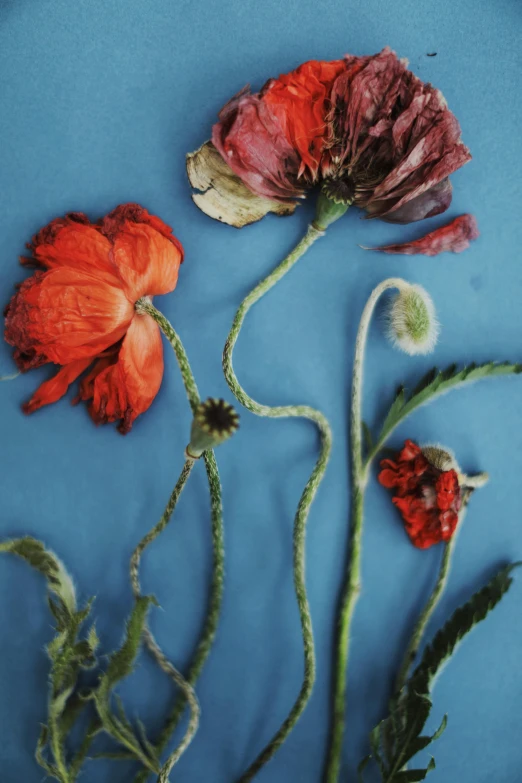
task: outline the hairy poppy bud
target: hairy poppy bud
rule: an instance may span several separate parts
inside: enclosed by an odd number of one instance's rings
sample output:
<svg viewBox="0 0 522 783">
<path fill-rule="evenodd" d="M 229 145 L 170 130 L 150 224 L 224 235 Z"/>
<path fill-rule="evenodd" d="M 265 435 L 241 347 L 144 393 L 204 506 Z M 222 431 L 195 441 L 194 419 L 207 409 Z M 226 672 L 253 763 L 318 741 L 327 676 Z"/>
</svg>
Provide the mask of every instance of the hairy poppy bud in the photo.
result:
<svg viewBox="0 0 522 783">
<path fill-rule="evenodd" d="M 204 451 L 219 445 L 231 437 L 239 427 L 239 416 L 233 407 L 222 399 L 209 398 L 204 402 L 200 403 L 195 412 L 192 424 L 190 442 L 186 448 L 186 455 L 191 458 L 198 459 Z"/>
<path fill-rule="evenodd" d="M 396 347 L 410 355 L 430 353 L 435 347 L 439 332 L 439 324 L 436 317 L 433 301 L 424 288 L 418 285 L 407 284 L 400 287 L 398 294 L 393 299 L 388 314 L 388 336 Z"/>
</svg>

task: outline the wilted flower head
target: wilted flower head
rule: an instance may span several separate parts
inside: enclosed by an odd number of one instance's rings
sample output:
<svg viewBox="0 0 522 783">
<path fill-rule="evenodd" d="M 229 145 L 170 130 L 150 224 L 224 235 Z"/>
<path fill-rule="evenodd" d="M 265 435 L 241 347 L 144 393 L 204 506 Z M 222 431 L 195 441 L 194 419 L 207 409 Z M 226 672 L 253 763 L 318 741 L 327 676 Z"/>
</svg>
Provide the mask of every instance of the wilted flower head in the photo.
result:
<svg viewBox="0 0 522 783">
<path fill-rule="evenodd" d="M 197 460 L 205 450 L 219 445 L 229 439 L 239 429 L 239 416 L 232 405 L 221 399 L 210 398 L 199 404 L 194 413 L 191 431 L 191 438 L 186 450 L 187 456 Z"/>
<path fill-rule="evenodd" d="M 388 337 L 397 348 L 411 355 L 431 353 L 436 345 L 440 327 L 436 317 L 435 309 L 432 299 L 422 286 L 407 284 L 403 284 L 396 295 L 392 299 L 387 315 L 388 327 Z"/>
<path fill-rule="evenodd" d="M 451 186 L 447 177 L 471 158 L 469 152 L 460 139 L 460 128 L 439 91 L 415 77 L 388 47 L 380 54 L 364 57 L 348 56 L 331 62 L 309 60 L 290 73 L 268 81 L 259 93 L 253 94 L 246 88 L 225 105 L 213 130 L 212 143 L 237 179 L 236 188 L 222 187 L 218 175 L 218 167 L 206 145 L 188 158 L 189 179 L 194 187 L 204 191 L 194 197 L 197 204 L 211 216 L 238 226 L 258 219 L 269 210 L 287 214 L 295 208 L 295 199 L 301 197 L 316 183 L 323 182 L 323 190 L 335 203 L 354 204 L 366 210 L 370 216 L 403 223 L 438 214 L 448 208 L 451 200 Z M 244 186 L 263 201 L 254 207 L 251 215 L 239 214 L 235 202 L 245 200 Z"/>
<path fill-rule="evenodd" d="M 334 198 L 340 197 L 368 211 L 369 215 L 400 223 L 416 221 L 446 211 L 451 201 L 451 185 L 447 177 L 471 158 L 469 151 L 461 141 L 459 122 L 449 110 L 440 91 L 423 82 L 406 68 L 406 60 L 399 60 L 391 48 L 387 47 L 377 55 L 360 58 L 346 58 L 346 67 L 334 82 L 331 95 L 331 111 L 329 115 L 329 155 L 323 159 L 322 173 L 326 180 L 323 188 Z"/>
<path fill-rule="evenodd" d="M 459 514 L 466 505 L 473 490 L 487 481 L 487 474 L 469 478 L 462 473 L 452 453 L 438 446 L 429 446 L 421 449 L 417 444 L 410 440 L 406 440 L 402 451 L 397 454 L 394 460 L 388 459 L 381 460 L 381 471 L 378 477 L 379 481 L 384 487 L 394 490 L 393 502 L 402 515 L 406 531 L 412 542 L 418 548 L 425 549 L 442 541 L 449 541 L 456 529 L 459 521 Z"/>
<path fill-rule="evenodd" d="M 163 352 L 159 327 L 149 315 L 135 311 L 136 302 L 142 297 L 168 293 L 175 288 L 183 251 L 171 228 L 137 204 L 124 204 L 96 223 L 91 223 L 83 213 L 72 213 L 54 220 L 37 234 L 29 245 L 32 257 L 22 259 L 22 263 L 40 268 L 20 285 L 5 311 L 5 340 L 15 348 L 14 358 L 21 372 L 49 363 L 62 366 L 56 375 L 43 383 L 22 409 L 30 413 L 61 398 L 76 379 L 92 365 L 91 370 L 81 382 L 78 399 L 90 401 L 89 412 L 96 423 L 121 421 L 120 432 L 128 432 L 137 416 L 149 408 L 160 387 L 163 374 Z"/>
</svg>

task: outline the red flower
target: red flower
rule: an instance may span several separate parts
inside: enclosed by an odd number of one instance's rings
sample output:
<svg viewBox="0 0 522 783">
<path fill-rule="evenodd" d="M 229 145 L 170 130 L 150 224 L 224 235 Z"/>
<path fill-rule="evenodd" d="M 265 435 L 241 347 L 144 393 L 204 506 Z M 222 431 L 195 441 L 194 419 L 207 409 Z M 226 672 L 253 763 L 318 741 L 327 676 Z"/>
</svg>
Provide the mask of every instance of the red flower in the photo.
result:
<svg viewBox="0 0 522 783">
<path fill-rule="evenodd" d="M 443 470 L 429 461 L 419 446 L 408 439 L 403 449 L 397 456 L 395 461 L 386 459 L 381 462 L 381 471 L 378 477 L 379 481 L 384 487 L 395 490 L 393 503 L 400 511 L 404 521 L 406 531 L 414 545 L 419 548 L 424 549 L 443 541 L 448 541 L 454 533 L 458 523 L 462 497 L 458 474 L 454 468 Z"/>
<path fill-rule="evenodd" d="M 137 416 L 150 406 L 160 387 L 163 373 L 162 343 L 158 326 L 150 316 L 136 313 L 135 304 L 142 297 L 168 293 L 176 287 L 179 265 L 183 259 L 182 247 L 168 226 L 135 203 L 119 207 L 93 225 L 83 213 L 72 213 L 54 220 L 34 237 L 29 247 L 33 257 L 21 261 L 41 268 L 22 283 L 6 308 L 5 339 L 15 350 L 14 359 L 22 372 L 47 363 L 63 365 L 55 376 L 41 385 L 23 409 L 27 414 L 60 399 L 71 384 L 95 361 L 92 370 L 82 382 L 78 399 L 91 400 L 90 413 L 96 423 L 121 420 L 120 431 L 128 432 Z"/>
<path fill-rule="evenodd" d="M 349 56 L 332 62 L 308 61 L 290 73 L 269 81 L 259 93 L 251 95 L 246 88 L 225 105 L 213 130 L 212 142 L 231 169 L 252 192 L 261 197 L 283 201 L 303 196 L 308 188 L 322 179 L 324 192 L 335 201 L 353 204 L 367 210 L 370 216 L 404 224 L 444 212 L 452 201 L 449 175 L 470 159 L 470 152 L 461 141 L 459 124 L 448 108 L 441 93 L 412 74 L 388 47 L 380 53 L 366 57 Z M 219 201 L 226 202 L 225 196 L 220 192 Z"/>
<path fill-rule="evenodd" d="M 329 118 L 329 142 L 331 159 L 324 159 L 323 174 L 329 181 L 325 191 L 334 198 L 339 197 L 367 210 L 370 216 L 401 223 L 416 221 L 446 211 L 451 201 L 451 186 L 447 177 L 472 157 L 461 140 L 459 123 L 449 110 L 441 93 L 415 76 L 390 48 L 386 47 L 380 54 L 364 58 L 353 58 L 334 82 L 331 97 L 332 109 Z"/>
<path fill-rule="evenodd" d="M 212 142 L 235 174 L 257 195 L 278 200 L 292 199 L 303 196 L 306 188 L 316 182 L 324 149 L 327 130 L 326 117 L 330 108 L 329 95 L 334 80 L 344 67 L 344 60 L 326 62 L 313 60 L 305 63 L 290 73 L 268 81 L 259 94 L 251 95 L 247 87 L 227 103 L 219 114 L 220 121 L 213 127 Z"/>
</svg>

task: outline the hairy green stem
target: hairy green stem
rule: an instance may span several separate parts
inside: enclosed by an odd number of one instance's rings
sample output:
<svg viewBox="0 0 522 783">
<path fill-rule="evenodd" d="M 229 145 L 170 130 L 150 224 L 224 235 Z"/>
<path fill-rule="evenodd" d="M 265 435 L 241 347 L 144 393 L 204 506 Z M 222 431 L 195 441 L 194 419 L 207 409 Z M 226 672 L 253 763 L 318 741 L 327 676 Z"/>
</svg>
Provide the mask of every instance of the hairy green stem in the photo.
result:
<svg viewBox="0 0 522 783">
<path fill-rule="evenodd" d="M 210 652 L 216 635 L 222 604 L 224 581 L 224 568 L 225 560 L 223 514 L 221 494 L 221 484 L 218 469 L 213 450 L 207 450 L 203 455 L 209 487 L 211 504 L 211 529 L 213 556 L 212 575 L 207 613 L 203 628 L 185 679 L 192 688 L 197 681 Z M 137 311 L 147 313 L 155 320 L 173 348 L 181 373 L 187 397 L 192 410 L 196 409 L 200 401 L 199 392 L 184 347 L 177 333 L 166 317 L 161 313 L 145 298 L 137 303 Z M 175 701 L 173 707 L 159 736 L 156 747 L 160 753 L 167 747 L 183 713 L 186 703 L 185 695 L 181 693 Z M 147 771 L 142 771 L 135 779 L 135 783 L 144 783 L 148 776 Z"/>
<path fill-rule="evenodd" d="M 318 427 L 321 437 L 321 451 L 312 473 L 301 496 L 294 522 L 293 553 L 294 586 L 299 610 L 304 650 L 304 674 L 301 689 L 289 715 L 264 749 L 241 777 L 239 783 L 248 783 L 273 756 L 289 735 L 306 706 L 311 694 L 315 678 L 315 652 L 311 616 L 306 592 L 305 569 L 305 548 L 306 526 L 310 507 L 326 470 L 331 448 L 331 432 L 327 419 L 318 410 L 302 405 L 272 407 L 258 403 L 241 386 L 234 372 L 232 360 L 234 347 L 248 311 L 261 298 L 286 274 L 306 251 L 324 232 L 311 225 L 305 236 L 279 266 L 251 291 L 241 304 L 237 312 L 224 348 L 223 367 L 226 380 L 233 394 L 243 406 L 256 415 L 273 418 L 300 417 L 310 420 Z"/>
<path fill-rule="evenodd" d="M 361 568 L 364 496 L 368 480 L 370 461 L 363 461 L 362 440 L 362 397 L 365 349 L 370 322 L 378 300 L 384 291 L 396 287 L 400 288 L 407 284 L 401 278 L 391 278 L 384 281 L 373 290 L 363 311 L 356 339 L 352 381 L 351 415 L 350 422 L 352 487 L 350 541 L 346 575 L 341 594 L 337 628 L 337 638 L 335 658 L 330 742 L 325 773 L 325 783 L 337 783 L 339 778 L 345 725 L 347 680 L 351 624 L 361 588 Z"/>
<path fill-rule="evenodd" d="M 58 728 L 56 719 L 50 715 L 48 720 L 49 732 L 49 742 L 53 755 L 59 782 L 62 783 L 72 783 L 72 778 L 70 777 L 65 758 L 65 753 L 60 733 Z"/>
<path fill-rule="evenodd" d="M 161 669 L 167 674 L 180 689 L 190 708 L 190 719 L 184 736 L 179 744 L 171 754 L 161 771 L 158 781 L 168 781 L 168 777 L 172 768 L 192 741 L 199 726 L 200 708 L 194 690 L 181 674 L 166 657 L 157 643 L 152 633 L 146 623 L 143 632 L 143 636 L 145 644 Z M 194 460 L 189 458 L 185 462 L 179 478 L 170 497 L 165 510 L 160 520 L 156 525 L 141 541 L 136 548 L 132 556 L 130 566 L 130 575 L 134 595 L 137 600 L 141 595 L 141 588 L 139 578 L 139 567 L 142 554 L 145 548 L 155 540 L 169 523 L 179 498 L 194 465 Z"/>
<path fill-rule="evenodd" d="M 448 581 L 452 556 L 457 538 L 455 535 L 445 544 L 438 576 L 435 586 L 417 621 L 401 664 L 395 685 L 395 689 L 397 694 L 401 692 L 407 680 L 409 672 L 416 656 L 427 626 L 440 600 Z"/>
</svg>

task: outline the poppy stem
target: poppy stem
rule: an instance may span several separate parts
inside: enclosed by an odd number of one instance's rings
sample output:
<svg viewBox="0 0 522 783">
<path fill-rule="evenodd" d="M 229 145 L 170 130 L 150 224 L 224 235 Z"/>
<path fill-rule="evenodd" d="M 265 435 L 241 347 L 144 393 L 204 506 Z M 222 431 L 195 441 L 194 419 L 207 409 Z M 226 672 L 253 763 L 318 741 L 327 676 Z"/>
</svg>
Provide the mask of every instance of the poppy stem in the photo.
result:
<svg viewBox="0 0 522 783">
<path fill-rule="evenodd" d="M 16 373 L 15 373 L 3 376 L 0 376 L 0 382 L 9 381 L 13 380 L 19 377 L 22 373 L 18 372 Z"/>
<path fill-rule="evenodd" d="M 190 708 L 190 719 L 184 736 L 179 744 L 169 757 L 162 769 L 158 780 L 162 783 L 167 780 L 172 768 L 192 741 L 199 726 L 200 709 L 198 701 L 192 687 L 166 657 L 157 643 L 149 627 L 145 624 L 143 634 L 145 644 L 161 669 L 167 674 L 181 690 Z M 142 595 L 139 577 L 139 569 L 141 557 L 144 549 L 156 539 L 169 523 L 183 489 L 194 465 L 194 460 L 189 458 L 185 462 L 179 478 L 173 490 L 161 519 L 156 525 L 140 542 L 133 553 L 130 564 L 130 575 L 134 596 L 137 600 Z"/>
<path fill-rule="evenodd" d="M 194 687 L 212 648 L 216 633 L 220 615 L 223 595 L 225 554 L 224 549 L 224 532 L 221 493 L 221 484 L 217 465 L 213 451 L 209 449 L 203 454 L 210 494 L 211 508 L 211 529 L 213 553 L 213 564 L 209 598 L 206 617 L 199 641 L 193 654 L 186 678 L 190 686 Z M 200 402 L 199 392 L 184 347 L 178 334 L 165 316 L 146 299 L 142 299 L 137 304 L 137 310 L 148 313 L 157 323 L 174 350 L 191 409 L 195 411 Z M 160 753 L 167 747 L 186 706 L 186 699 L 182 692 L 176 700 L 158 739 L 156 747 Z M 144 783 L 148 776 L 146 769 L 136 776 L 135 783 Z"/>
<path fill-rule="evenodd" d="M 417 655 L 424 633 L 431 618 L 441 598 L 448 581 L 452 557 L 457 537 L 456 534 L 445 544 L 437 580 L 433 590 L 417 621 L 407 648 L 405 652 L 395 685 L 396 694 L 399 695 L 403 688 L 407 680 L 412 665 Z"/>
<path fill-rule="evenodd" d="M 240 778 L 238 783 L 249 783 L 272 757 L 290 734 L 306 706 L 314 686 L 316 667 L 312 621 L 306 592 L 305 571 L 305 546 L 306 526 L 311 505 L 325 472 L 331 451 L 331 430 L 328 422 L 322 413 L 310 407 L 302 405 L 272 407 L 258 403 L 241 386 L 235 374 L 232 361 L 234 348 L 245 318 L 250 308 L 270 290 L 294 265 L 317 239 L 324 234 L 323 230 L 312 225 L 293 251 L 261 282 L 244 299 L 237 312 L 224 348 L 223 367 L 226 380 L 234 396 L 246 409 L 259 416 L 275 418 L 301 417 L 313 422 L 318 428 L 321 438 L 320 454 L 300 499 L 294 522 L 293 552 L 294 585 L 300 617 L 304 650 L 304 676 L 299 694 L 288 716 L 270 741 Z"/>
<path fill-rule="evenodd" d="M 351 624 L 361 589 L 361 568 L 364 497 L 368 479 L 371 462 L 363 459 L 362 436 L 362 397 L 365 350 L 370 322 L 377 303 L 381 295 L 390 288 L 401 288 L 407 283 L 399 278 L 389 278 L 377 286 L 371 294 L 362 313 L 356 340 L 352 380 L 351 419 L 350 418 L 352 489 L 350 537 L 349 552 L 344 586 L 341 594 L 337 627 L 337 643 L 335 657 L 330 741 L 324 783 L 337 783 L 339 778 L 345 725 L 347 681 Z"/>
</svg>

